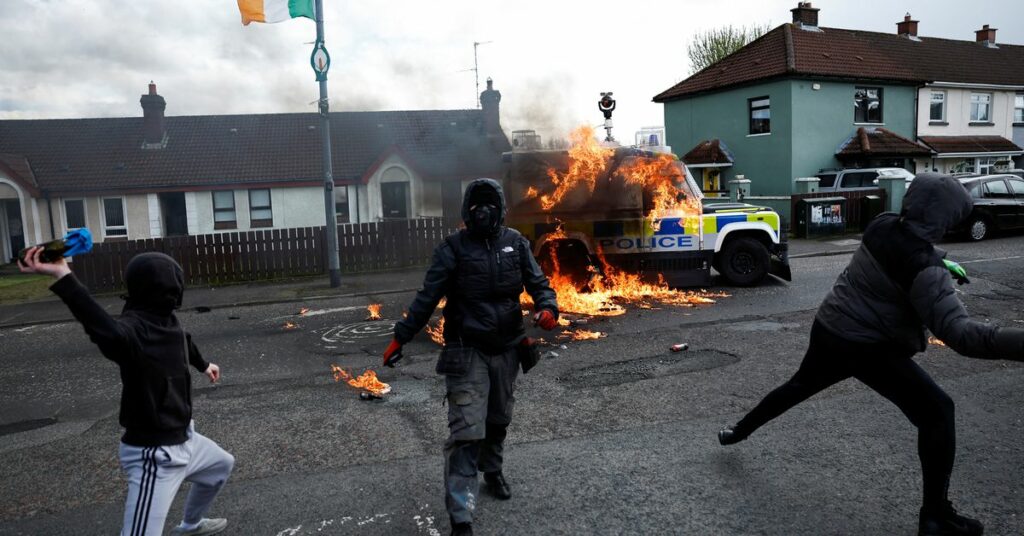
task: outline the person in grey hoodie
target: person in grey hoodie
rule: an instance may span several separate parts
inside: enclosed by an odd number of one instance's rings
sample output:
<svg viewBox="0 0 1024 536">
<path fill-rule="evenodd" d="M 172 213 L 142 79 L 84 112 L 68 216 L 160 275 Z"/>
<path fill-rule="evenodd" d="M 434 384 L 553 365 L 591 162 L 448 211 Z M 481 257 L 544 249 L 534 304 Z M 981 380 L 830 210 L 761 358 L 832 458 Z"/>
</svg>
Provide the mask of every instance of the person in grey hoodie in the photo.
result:
<svg viewBox="0 0 1024 536">
<path fill-rule="evenodd" d="M 943 252 L 933 245 L 972 211 L 972 199 L 964 187 L 951 177 L 937 174 L 918 174 L 905 195 L 901 213 L 884 213 L 871 222 L 850 262 L 820 306 L 811 329 L 809 346 L 799 369 L 791 379 L 773 391 L 736 424 L 719 431 L 719 442 L 725 446 L 744 440 L 758 428 L 814 394 L 853 376 L 895 404 L 918 429 L 918 448 L 923 474 L 923 502 L 919 517 L 919 535 L 980 535 L 983 531 L 982 523 L 958 514 L 946 496 L 955 455 L 954 402 L 911 357 L 927 348 L 926 328 L 956 352 L 972 358 L 1024 360 L 1024 330 L 1000 327 L 971 320 L 953 287 Z"/>
</svg>

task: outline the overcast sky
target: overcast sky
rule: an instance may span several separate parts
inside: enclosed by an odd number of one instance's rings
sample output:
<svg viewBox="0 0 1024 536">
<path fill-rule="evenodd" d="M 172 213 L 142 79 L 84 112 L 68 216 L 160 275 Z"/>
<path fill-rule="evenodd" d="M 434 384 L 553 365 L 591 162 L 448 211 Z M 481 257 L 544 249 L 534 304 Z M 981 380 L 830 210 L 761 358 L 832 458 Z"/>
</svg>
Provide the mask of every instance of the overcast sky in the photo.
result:
<svg viewBox="0 0 1024 536">
<path fill-rule="evenodd" d="M 473 41 L 493 41 L 479 47 L 480 82 L 491 76 L 502 95 L 502 121 L 506 131 L 534 128 L 546 135 L 562 135 L 574 125 L 603 121 L 596 104 L 600 91 L 614 91 L 619 104 L 615 115 L 617 138 L 631 142 L 638 127 L 663 124 L 662 107 L 650 98 L 689 75 L 686 47 L 692 33 L 726 25 L 779 24 L 789 21 L 796 0 L 676 0 L 637 2 L 594 0 L 517 1 L 325 0 L 326 42 L 332 61 L 329 77 L 331 111 L 475 108 L 473 68 Z M 242 27 L 235 0 L 0 0 L 0 119 L 141 116 L 139 97 L 152 79 L 167 102 L 167 115 L 266 113 L 314 111 L 318 90 L 309 62 L 316 24 L 306 19 Z M 1024 44 L 1024 3 L 1020 0 L 818 0 L 821 26 L 892 32 L 907 11 L 920 21 L 919 35 L 969 40 L 984 23 L 999 29 L 996 42 Z"/>
</svg>

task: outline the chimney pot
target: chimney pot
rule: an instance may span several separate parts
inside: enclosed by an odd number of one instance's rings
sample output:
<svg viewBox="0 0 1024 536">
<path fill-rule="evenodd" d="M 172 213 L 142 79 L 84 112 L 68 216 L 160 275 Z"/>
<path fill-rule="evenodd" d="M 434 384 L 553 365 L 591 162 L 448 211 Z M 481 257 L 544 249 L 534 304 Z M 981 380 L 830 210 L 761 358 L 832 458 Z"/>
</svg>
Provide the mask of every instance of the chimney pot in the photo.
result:
<svg viewBox="0 0 1024 536">
<path fill-rule="evenodd" d="M 903 21 L 897 23 L 897 33 L 901 36 L 912 38 L 916 38 L 918 33 L 918 21 L 912 19 L 911 15 L 907 13 Z"/>
<path fill-rule="evenodd" d="M 976 42 L 982 43 L 987 46 L 995 48 L 996 44 L 996 28 L 990 28 L 989 24 L 985 24 L 981 29 L 976 31 Z"/>
<path fill-rule="evenodd" d="M 798 2 L 798 6 L 791 10 L 793 17 L 793 23 L 798 26 L 817 27 L 818 25 L 818 13 L 819 9 L 813 7 L 811 2 Z"/>
</svg>

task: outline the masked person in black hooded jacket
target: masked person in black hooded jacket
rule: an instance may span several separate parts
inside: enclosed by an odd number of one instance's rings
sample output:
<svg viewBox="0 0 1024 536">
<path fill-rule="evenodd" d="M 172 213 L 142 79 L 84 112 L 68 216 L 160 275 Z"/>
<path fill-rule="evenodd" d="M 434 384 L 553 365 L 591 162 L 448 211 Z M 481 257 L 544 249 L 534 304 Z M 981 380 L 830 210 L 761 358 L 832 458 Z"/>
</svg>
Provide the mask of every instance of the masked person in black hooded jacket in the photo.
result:
<svg viewBox="0 0 1024 536">
<path fill-rule="evenodd" d="M 437 372 L 445 374 L 450 435 L 445 445 L 445 503 L 451 519 L 453 534 L 471 534 L 472 517 L 478 494 L 478 471 L 483 471 L 487 492 L 500 499 L 510 499 L 511 490 L 502 472 L 503 444 L 512 415 L 514 385 L 520 363 L 519 355 L 529 343 L 525 333 L 520 296 L 525 287 L 535 305 L 535 323 L 550 331 L 557 325 L 558 311 L 555 294 L 531 253 L 528 241 L 516 231 L 504 226 L 505 204 L 501 186 L 493 179 L 479 179 L 470 183 L 464 195 L 462 215 L 467 228 L 446 238 L 435 250 L 423 284 L 408 309 L 407 317 L 395 325 L 394 338 L 384 354 L 384 364 L 391 364 L 401 356 L 401 347 L 412 339 L 427 323 L 442 298 L 447 300 L 443 311 L 445 348 L 438 363 Z"/>
<path fill-rule="evenodd" d="M 901 214 L 882 213 L 866 228 L 861 245 L 818 310 L 810 334 L 810 345 L 798 370 L 792 378 L 769 394 L 739 422 L 718 432 L 722 445 L 737 443 L 774 418 L 827 387 L 853 376 L 895 404 L 918 429 L 918 449 L 923 475 L 923 502 L 919 517 L 919 535 L 982 535 L 982 523 L 956 513 L 947 495 L 955 454 L 954 404 L 950 398 L 911 357 L 927 348 L 925 327 L 956 352 L 972 358 L 1024 360 L 1024 330 L 1000 327 L 972 320 L 954 291 L 950 274 L 942 259 L 946 254 L 932 245 L 972 211 L 972 198 L 956 180 L 939 174 L 918 174 L 905 195 Z"/>
<path fill-rule="evenodd" d="M 227 520 L 203 518 L 233 469 L 234 458 L 213 441 L 198 433 L 192 420 L 192 407 L 190 365 L 216 383 L 220 376 L 220 367 L 206 361 L 173 312 L 181 304 L 184 288 L 182 268 L 170 257 L 161 253 L 143 253 L 132 258 L 124 271 L 128 295 L 120 318 L 114 319 L 89 295 L 88 291 L 70 271 L 65 259 L 50 263 L 40 262 L 41 247 L 29 249 L 24 262 L 18 261 L 22 272 L 52 275 L 57 280 L 50 288 L 66 305 L 104 356 L 118 365 L 122 384 L 119 422 L 125 429 L 119 449 L 120 462 L 129 482 L 121 535 L 161 535 L 173 498 L 184 480 L 193 484 L 185 501 L 183 521 L 171 531 L 171 535 L 208 535 L 224 531 Z"/>
</svg>

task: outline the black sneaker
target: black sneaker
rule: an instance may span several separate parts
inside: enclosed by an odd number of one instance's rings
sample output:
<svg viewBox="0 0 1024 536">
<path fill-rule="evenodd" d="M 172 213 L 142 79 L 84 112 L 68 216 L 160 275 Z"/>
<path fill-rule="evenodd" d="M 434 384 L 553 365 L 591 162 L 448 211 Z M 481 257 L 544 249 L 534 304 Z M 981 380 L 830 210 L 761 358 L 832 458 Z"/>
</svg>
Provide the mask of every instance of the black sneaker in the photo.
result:
<svg viewBox="0 0 1024 536">
<path fill-rule="evenodd" d="M 935 511 L 928 511 L 924 508 L 920 509 L 919 536 L 979 536 L 983 534 L 983 526 L 981 522 L 958 514 L 948 500 L 947 504 Z"/>
<path fill-rule="evenodd" d="M 491 496 L 500 500 L 508 500 L 512 496 L 510 487 L 501 472 L 484 474 L 485 490 Z"/>
<path fill-rule="evenodd" d="M 747 436 L 742 434 L 737 431 L 736 426 L 728 426 L 718 431 L 718 437 L 720 444 L 724 446 L 734 444 L 746 439 Z"/>
<path fill-rule="evenodd" d="M 472 536 L 473 532 L 471 523 L 456 523 L 452 525 L 452 529 L 451 536 Z"/>
</svg>

